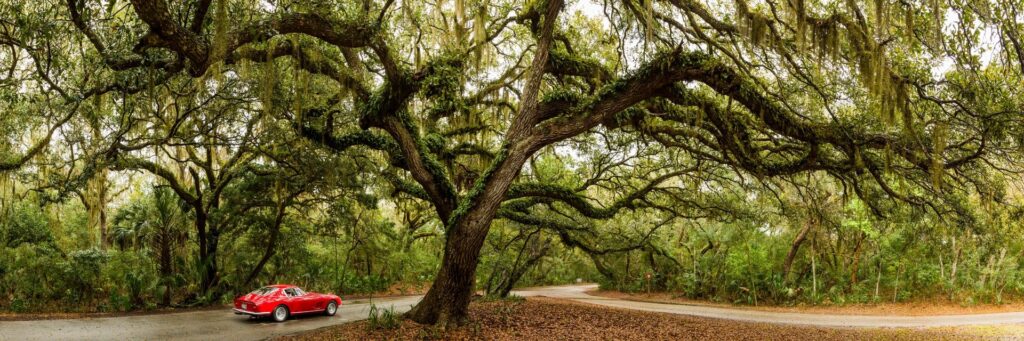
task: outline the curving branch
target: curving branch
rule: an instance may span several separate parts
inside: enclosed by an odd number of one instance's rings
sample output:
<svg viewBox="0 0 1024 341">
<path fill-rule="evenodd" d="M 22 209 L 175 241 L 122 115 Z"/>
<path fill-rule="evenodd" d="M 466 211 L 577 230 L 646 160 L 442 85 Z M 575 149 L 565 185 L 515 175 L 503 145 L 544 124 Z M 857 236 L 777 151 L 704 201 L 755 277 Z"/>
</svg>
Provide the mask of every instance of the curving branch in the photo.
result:
<svg viewBox="0 0 1024 341">
<path fill-rule="evenodd" d="M 634 209 L 645 204 L 636 202 L 640 199 L 645 197 L 663 183 L 680 175 L 696 171 L 696 167 L 670 172 L 653 179 L 644 186 L 622 197 L 606 207 L 598 207 L 593 205 L 584 197 L 572 189 L 552 184 L 527 183 L 513 184 L 506 195 L 506 201 L 512 201 L 508 203 L 509 208 L 523 209 L 541 203 L 556 201 L 561 202 L 571 207 L 584 216 L 594 219 L 609 219 L 623 209 Z"/>
<path fill-rule="evenodd" d="M 114 160 L 108 162 L 110 169 L 118 171 L 127 170 L 144 170 L 166 181 L 168 185 L 180 198 L 191 206 L 198 208 L 202 208 L 201 193 L 195 194 L 190 191 L 180 183 L 175 175 L 169 170 L 153 162 L 139 158 L 122 155 L 117 155 Z M 195 178 L 199 177 L 193 171 L 192 173 Z"/>
<path fill-rule="evenodd" d="M 25 153 L 20 156 L 10 157 L 0 160 L 0 172 L 4 172 L 14 170 L 19 168 L 44 150 L 49 144 L 55 131 L 68 122 L 75 115 L 76 109 L 71 109 L 67 114 L 49 128 L 45 137 L 30 147 L 28 149 Z"/>
</svg>

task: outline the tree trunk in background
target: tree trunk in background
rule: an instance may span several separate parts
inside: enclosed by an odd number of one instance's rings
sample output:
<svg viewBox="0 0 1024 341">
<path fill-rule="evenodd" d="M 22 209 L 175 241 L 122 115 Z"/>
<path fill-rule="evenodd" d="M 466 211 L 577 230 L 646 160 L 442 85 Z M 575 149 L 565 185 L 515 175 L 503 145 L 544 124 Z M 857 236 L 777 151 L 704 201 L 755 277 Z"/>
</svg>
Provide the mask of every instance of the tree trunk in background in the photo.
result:
<svg viewBox="0 0 1024 341">
<path fill-rule="evenodd" d="M 199 264 L 201 277 L 200 288 L 200 294 L 204 296 L 211 293 L 211 291 L 217 283 L 217 271 L 216 254 L 218 246 L 219 231 L 208 227 L 208 217 L 205 212 L 196 212 L 196 226 L 198 234 L 199 244 Z"/>
<path fill-rule="evenodd" d="M 103 249 L 107 249 L 109 245 L 107 226 L 106 208 L 109 198 L 108 199 L 107 169 L 101 169 L 87 182 L 83 202 L 88 212 L 87 221 L 87 225 L 90 231 L 95 231 L 98 240 L 96 245 Z"/>
<path fill-rule="evenodd" d="M 262 271 L 266 264 L 271 258 L 275 254 L 277 242 L 280 233 L 279 231 L 279 227 L 272 228 L 270 238 L 266 249 L 262 257 L 246 278 L 246 279 L 243 283 L 243 287 L 248 287 Z"/>
<path fill-rule="evenodd" d="M 161 238 L 159 249 L 159 261 L 160 281 L 165 287 L 161 303 L 164 306 L 170 306 L 171 302 L 171 289 L 172 287 L 170 281 L 172 275 L 171 260 L 171 253 L 172 243 L 168 235 L 165 233 Z"/>
<path fill-rule="evenodd" d="M 540 246 L 541 241 L 535 239 L 533 244 L 528 243 L 523 249 L 531 248 L 528 257 L 521 265 L 518 258 L 512 269 L 500 279 L 496 288 L 492 293 L 503 298 L 508 297 L 515 284 L 549 252 L 551 246 L 549 241 L 544 242 L 544 244 Z"/>
<path fill-rule="evenodd" d="M 599 259 L 597 255 L 590 253 L 585 254 L 591 259 L 597 270 L 600 274 L 606 278 L 610 283 L 616 281 L 614 272 Z"/>
<path fill-rule="evenodd" d="M 848 291 L 852 292 L 853 288 L 857 283 L 858 279 L 857 275 L 862 251 L 862 245 L 867 235 L 862 232 L 861 234 L 861 238 L 859 238 L 855 247 L 854 252 L 851 268 L 850 275 L 850 283 Z"/>
<path fill-rule="evenodd" d="M 267 247 L 263 256 L 245 280 L 243 287 L 248 287 L 252 282 L 262 271 L 268 261 L 276 253 L 276 248 L 280 233 L 280 228 L 284 218 L 287 206 L 287 202 L 282 202 L 277 205 L 274 223 L 270 227 L 271 229 Z M 287 200 L 290 201 L 291 197 Z"/>
<path fill-rule="evenodd" d="M 88 225 L 90 230 L 97 231 L 99 235 L 99 239 L 98 244 L 101 249 L 107 249 L 109 245 L 108 237 L 106 209 L 109 200 L 108 195 L 109 185 L 107 179 L 109 170 L 105 168 L 98 168 L 86 185 L 86 197 L 90 202 L 86 203 L 88 211 Z M 87 121 L 90 128 L 92 139 L 96 141 L 103 141 L 102 128 L 96 116 L 88 116 Z M 98 96 L 94 98 L 94 103 L 97 111 L 104 111 L 106 106 L 105 96 Z"/>
<path fill-rule="evenodd" d="M 874 297 L 876 302 L 880 300 L 880 283 L 883 269 L 882 265 L 880 260 L 878 264 L 877 274 Z"/>
<path fill-rule="evenodd" d="M 624 276 L 621 283 L 620 281 L 620 288 L 625 287 L 630 278 L 631 258 L 632 253 L 630 252 L 625 252 L 626 260 L 624 275 Z"/>
<path fill-rule="evenodd" d="M 789 251 L 785 260 L 784 265 L 783 273 L 785 281 L 789 281 L 792 265 L 798 252 L 801 245 L 806 239 L 808 233 L 812 226 L 812 222 L 807 222 L 798 234 L 792 243 Z"/>
<path fill-rule="evenodd" d="M 812 297 L 815 301 L 817 298 L 817 290 L 816 267 L 816 257 L 814 249 L 814 242 L 811 245 L 811 258 L 812 280 Z"/>
<path fill-rule="evenodd" d="M 899 287 L 899 281 L 900 273 L 902 269 L 902 265 L 897 265 L 897 269 L 895 278 L 895 282 L 893 294 L 893 303 L 896 303 L 898 295 Z"/>
<path fill-rule="evenodd" d="M 220 291 L 216 289 L 219 282 L 217 255 L 219 244 L 219 230 L 215 229 L 211 229 L 210 235 L 208 239 L 207 259 L 204 263 L 205 277 L 204 289 L 203 292 L 209 296 L 211 302 L 220 298 Z"/>
<path fill-rule="evenodd" d="M 957 245 L 957 241 L 954 235 L 952 245 L 954 249 L 955 255 L 951 265 L 950 277 L 949 281 L 955 288 L 957 277 L 958 264 L 962 251 Z"/>
</svg>

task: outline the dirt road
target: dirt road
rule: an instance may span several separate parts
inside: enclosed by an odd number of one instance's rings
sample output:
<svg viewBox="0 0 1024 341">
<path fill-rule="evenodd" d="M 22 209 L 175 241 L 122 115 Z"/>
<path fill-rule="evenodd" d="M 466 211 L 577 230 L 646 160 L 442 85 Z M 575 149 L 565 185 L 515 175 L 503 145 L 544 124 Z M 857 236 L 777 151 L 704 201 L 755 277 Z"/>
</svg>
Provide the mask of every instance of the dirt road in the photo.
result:
<svg viewBox="0 0 1024 341">
<path fill-rule="evenodd" d="M 335 317 L 315 316 L 294 318 L 282 323 L 274 323 L 263 320 L 250 320 L 226 310 L 189 312 L 155 315 L 76 319 L 0 322 L 0 340 L 167 340 L 258 340 L 366 318 L 370 305 L 367 299 L 344 303 Z M 523 296 L 543 296 L 619 308 L 754 322 L 809 325 L 827 327 L 898 327 L 905 328 L 1005 324 L 1024 324 L 1024 312 L 963 315 L 925 316 L 891 316 L 835 315 L 771 312 L 732 308 L 640 302 L 599 297 L 586 294 L 595 285 L 576 285 L 522 289 L 514 293 Z M 419 301 L 420 297 L 374 299 L 373 304 L 384 307 L 393 307 L 398 312 L 403 312 Z"/>
</svg>

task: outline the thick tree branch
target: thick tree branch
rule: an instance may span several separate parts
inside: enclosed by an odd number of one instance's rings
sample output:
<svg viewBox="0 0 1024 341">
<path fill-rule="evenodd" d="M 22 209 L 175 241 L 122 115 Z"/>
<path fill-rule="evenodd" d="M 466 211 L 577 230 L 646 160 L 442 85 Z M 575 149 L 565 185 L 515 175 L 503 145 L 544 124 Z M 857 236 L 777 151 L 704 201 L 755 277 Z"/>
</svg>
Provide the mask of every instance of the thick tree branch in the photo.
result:
<svg viewBox="0 0 1024 341">
<path fill-rule="evenodd" d="M 115 160 L 110 161 L 110 169 L 115 170 L 144 170 L 166 181 L 171 189 L 181 198 L 191 206 L 201 208 L 202 206 L 200 199 L 201 194 L 194 194 L 187 189 L 180 183 L 175 175 L 169 170 L 153 162 L 138 158 L 122 155 L 117 155 Z"/>
</svg>

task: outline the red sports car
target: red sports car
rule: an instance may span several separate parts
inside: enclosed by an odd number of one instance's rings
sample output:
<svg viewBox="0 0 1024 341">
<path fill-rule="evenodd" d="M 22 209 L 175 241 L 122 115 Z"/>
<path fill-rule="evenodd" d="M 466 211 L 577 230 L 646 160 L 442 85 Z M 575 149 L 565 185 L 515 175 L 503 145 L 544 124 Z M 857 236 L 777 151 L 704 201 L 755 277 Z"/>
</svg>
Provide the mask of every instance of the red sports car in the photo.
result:
<svg viewBox="0 0 1024 341">
<path fill-rule="evenodd" d="M 330 316 L 334 316 L 342 302 L 339 296 L 331 294 L 307 293 L 297 286 L 284 284 L 277 284 L 263 287 L 238 298 L 234 300 L 234 314 L 244 314 L 256 317 L 270 316 L 274 321 L 279 322 L 285 321 L 290 315 L 312 313 L 322 313 Z"/>
</svg>

